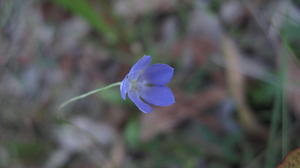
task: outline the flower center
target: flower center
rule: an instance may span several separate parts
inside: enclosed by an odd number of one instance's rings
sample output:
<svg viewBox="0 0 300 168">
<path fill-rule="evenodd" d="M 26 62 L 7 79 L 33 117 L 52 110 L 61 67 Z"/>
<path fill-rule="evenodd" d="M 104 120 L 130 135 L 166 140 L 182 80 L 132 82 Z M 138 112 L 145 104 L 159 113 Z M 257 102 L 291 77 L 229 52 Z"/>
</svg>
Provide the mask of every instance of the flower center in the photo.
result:
<svg viewBox="0 0 300 168">
<path fill-rule="evenodd" d="M 145 70 L 146 69 L 141 69 L 143 70 L 136 71 L 130 75 L 129 75 L 127 79 L 129 84 L 128 85 L 128 90 L 135 92 L 140 92 L 142 89 L 147 83 L 147 81 L 142 77 Z"/>
<path fill-rule="evenodd" d="M 131 86 L 130 90 L 137 91 L 139 90 L 138 83 L 138 81 L 136 80 L 131 80 L 130 82 L 130 86 Z"/>
<path fill-rule="evenodd" d="M 132 79 L 134 80 L 130 80 L 129 83 L 130 83 L 129 86 L 129 90 L 136 92 L 140 92 L 142 88 L 146 85 L 146 81 L 145 80 L 137 79 Z"/>
</svg>

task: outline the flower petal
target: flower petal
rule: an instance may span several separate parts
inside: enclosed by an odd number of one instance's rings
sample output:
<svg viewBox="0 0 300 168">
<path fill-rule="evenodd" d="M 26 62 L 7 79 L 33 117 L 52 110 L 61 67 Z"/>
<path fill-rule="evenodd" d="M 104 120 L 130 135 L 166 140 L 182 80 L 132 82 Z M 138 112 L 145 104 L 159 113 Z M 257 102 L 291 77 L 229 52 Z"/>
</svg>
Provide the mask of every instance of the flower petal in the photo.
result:
<svg viewBox="0 0 300 168">
<path fill-rule="evenodd" d="M 166 84 L 171 80 L 173 76 L 174 68 L 166 64 L 154 64 L 147 68 L 147 69 L 144 74 L 144 78 L 151 84 L 162 85 Z"/>
<path fill-rule="evenodd" d="M 146 88 L 145 86 L 141 92 L 141 97 L 147 102 L 154 105 L 159 106 L 168 106 L 174 103 L 175 103 L 175 99 L 173 94 L 171 90 L 167 87 L 163 86 L 147 86 Z"/>
<path fill-rule="evenodd" d="M 126 76 L 121 83 L 120 88 L 121 96 L 124 101 L 126 99 L 126 95 L 128 90 L 128 82 L 127 77 L 128 79 L 127 74 Z"/>
<path fill-rule="evenodd" d="M 135 73 L 135 71 L 138 71 L 143 69 L 147 67 L 151 62 L 151 56 L 144 56 L 136 62 L 132 67 L 129 73 Z"/>
<path fill-rule="evenodd" d="M 128 95 L 129 97 L 140 110 L 145 113 L 148 113 L 152 111 L 152 107 L 141 100 L 136 92 L 129 92 Z"/>
</svg>

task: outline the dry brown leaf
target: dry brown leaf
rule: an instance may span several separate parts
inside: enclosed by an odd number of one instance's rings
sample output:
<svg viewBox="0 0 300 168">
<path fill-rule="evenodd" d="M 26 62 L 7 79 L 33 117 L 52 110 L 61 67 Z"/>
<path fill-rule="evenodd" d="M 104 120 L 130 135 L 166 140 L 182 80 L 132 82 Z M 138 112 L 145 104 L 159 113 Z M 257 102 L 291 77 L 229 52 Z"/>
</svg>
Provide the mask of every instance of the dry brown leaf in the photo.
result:
<svg viewBox="0 0 300 168">
<path fill-rule="evenodd" d="M 300 168 L 300 148 L 298 148 L 288 153 L 289 154 L 285 157 L 284 161 L 276 168 Z"/>
</svg>

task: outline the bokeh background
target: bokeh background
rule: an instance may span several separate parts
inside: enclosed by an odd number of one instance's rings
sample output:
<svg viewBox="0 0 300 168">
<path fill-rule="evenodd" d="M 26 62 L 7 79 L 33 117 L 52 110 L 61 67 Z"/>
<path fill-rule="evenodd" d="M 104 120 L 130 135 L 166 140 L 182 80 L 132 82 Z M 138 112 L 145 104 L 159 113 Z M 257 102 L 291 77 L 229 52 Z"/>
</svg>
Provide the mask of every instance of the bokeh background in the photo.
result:
<svg viewBox="0 0 300 168">
<path fill-rule="evenodd" d="M 300 69 L 299 65 L 300 53 L 300 0 L 295 0 L 0 0 L 0 167 L 7 168 L 241 168 L 272 168 L 281 163 L 288 152 L 300 146 L 299 136 L 300 126 Z M 58 106 L 66 100 L 83 93 L 116 82 L 121 81 L 134 63 L 145 54 L 151 55 L 154 63 L 167 63 L 175 68 L 174 80 L 169 84 L 176 97 L 176 103 L 168 107 L 155 108 L 153 113 L 143 114 L 129 100 L 123 101 L 120 97 L 119 88 L 114 88 L 75 102 L 58 111 Z"/>
</svg>

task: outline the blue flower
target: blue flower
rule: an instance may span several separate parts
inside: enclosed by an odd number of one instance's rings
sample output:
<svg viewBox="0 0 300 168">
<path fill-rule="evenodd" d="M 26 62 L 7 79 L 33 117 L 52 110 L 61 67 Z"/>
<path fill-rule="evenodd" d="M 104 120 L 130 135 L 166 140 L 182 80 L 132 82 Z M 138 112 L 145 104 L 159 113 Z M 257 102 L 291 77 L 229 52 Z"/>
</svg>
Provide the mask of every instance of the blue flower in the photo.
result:
<svg viewBox="0 0 300 168">
<path fill-rule="evenodd" d="M 140 110 L 145 113 L 148 113 L 152 111 L 152 105 L 161 106 L 168 106 L 176 102 L 173 93 L 168 87 L 164 86 L 172 79 L 174 70 L 173 68 L 166 64 L 151 64 L 151 56 L 145 56 L 138 60 L 137 62 L 130 70 L 121 83 L 120 88 L 122 98 L 125 100 L 127 95 Z"/>
</svg>

